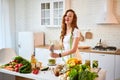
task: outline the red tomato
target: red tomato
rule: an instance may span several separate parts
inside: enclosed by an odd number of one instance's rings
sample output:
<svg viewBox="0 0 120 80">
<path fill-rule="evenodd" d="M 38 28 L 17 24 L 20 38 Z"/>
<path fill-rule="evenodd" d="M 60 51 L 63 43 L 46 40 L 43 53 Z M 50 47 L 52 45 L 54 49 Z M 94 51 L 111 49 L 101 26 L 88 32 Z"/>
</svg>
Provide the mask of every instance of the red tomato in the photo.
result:
<svg viewBox="0 0 120 80">
<path fill-rule="evenodd" d="M 19 68 L 23 66 L 23 64 L 21 63 L 19 64 L 18 65 Z"/>
<path fill-rule="evenodd" d="M 17 67 L 15 67 L 15 71 L 18 72 L 19 70 L 19 68 Z"/>
<path fill-rule="evenodd" d="M 17 60 L 12 61 L 17 63 L 19 61 Z"/>
<path fill-rule="evenodd" d="M 18 68 L 20 66 L 17 64 L 16 63 L 15 68 Z"/>
<path fill-rule="evenodd" d="M 31 72 L 34 74 L 38 74 L 39 73 L 39 69 L 35 69 Z"/>
</svg>

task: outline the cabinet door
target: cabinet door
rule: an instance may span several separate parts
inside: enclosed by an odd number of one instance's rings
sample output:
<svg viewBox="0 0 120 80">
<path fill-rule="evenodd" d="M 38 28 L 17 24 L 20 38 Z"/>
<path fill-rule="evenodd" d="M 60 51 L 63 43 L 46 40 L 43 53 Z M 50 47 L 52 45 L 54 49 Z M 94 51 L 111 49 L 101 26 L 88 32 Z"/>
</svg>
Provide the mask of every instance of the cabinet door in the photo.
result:
<svg viewBox="0 0 120 80">
<path fill-rule="evenodd" d="M 82 52 L 80 52 L 80 54 L 82 58 L 82 62 L 84 65 L 85 61 L 86 60 L 90 60 L 90 53 Z"/>
<path fill-rule="evenodd" d="M 106 70 L 107 71 L 106 74 L 106 80 L 114 80 L 114 57 L 115 59 L 114 55 L 104 54 L 91 53 L 90 56 L 91 61 L 96 60 L 98 60 L 99 66 L 101 68 Z"/>
<path fill-rule="evenodd" d="M 115 80 L 120 80 L 120 55 L 115 55 Z"/>
<path fill-rule="evenodd" d="M 38 61 L 42 62 L 43 65 L 47 65 L 48 63 L 48 58 L 50 58 L 50 51 L 48 49 L 40 48 L 36 48 L 35 51 L 36 55 L 35 56 Z"/>
<path fill-rule="evenodd" d="M 33 52 L 34 47 L 34 43 L 33 32 L 19 32 L 18 35 L 18 44 L 19 52 L 19 56 L 21 56 L 26 59 L 30 60 L 31 56 L 31 55 Z"/>
</svg>

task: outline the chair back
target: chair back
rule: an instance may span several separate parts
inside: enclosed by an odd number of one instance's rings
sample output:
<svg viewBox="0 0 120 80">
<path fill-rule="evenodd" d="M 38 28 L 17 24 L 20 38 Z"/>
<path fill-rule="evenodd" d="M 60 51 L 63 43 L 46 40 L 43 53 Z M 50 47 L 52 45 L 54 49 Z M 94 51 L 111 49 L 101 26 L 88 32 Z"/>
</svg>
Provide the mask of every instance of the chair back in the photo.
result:
<svg viewBox="0 0 120 80">
<path fill-rule="evenodd" d="M 1 65 L 5 64 L 9 62 L 16 56 L 17 56 L 16 52 L 11 48 L 4 48 L 0 49 L 0 65 Z"/>
</svg>

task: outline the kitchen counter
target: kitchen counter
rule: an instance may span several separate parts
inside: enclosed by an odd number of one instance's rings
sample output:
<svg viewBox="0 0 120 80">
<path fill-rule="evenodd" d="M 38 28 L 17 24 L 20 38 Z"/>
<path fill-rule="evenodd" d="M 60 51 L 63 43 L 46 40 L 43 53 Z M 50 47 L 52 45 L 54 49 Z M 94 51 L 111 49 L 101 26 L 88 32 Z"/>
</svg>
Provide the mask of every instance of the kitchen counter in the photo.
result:
<svg viewBox="0 0 120 80">
<path fill-rule="evenodd" d="M 105 54 L 111 54 L 116 55 L 120 55 L 120 52 L 116 53 L 117 51 L 118 50 L 114 51 L 103 51 L 90 49 L 79 49 L 80 52 L 85 52 L 92 53 Z"/>
<path fill-rule="evenodd" d="M 40 71 L 39 74 L 35 75 L 31 73 L 29 74 L 23 74 L 16 72 L 3 69 L 0 69 L 0 72 L 3 73 L 12 75 L 17 76 L 24 77 L 22 78 L 27 78 L 35 80 L 60 80 L 60 78 L 55 76 L 53 72 L 51 70 L 45 71 Z M 98 74 L 100 76 L 94 80 L 105 80 L 106 72 L 104 69 L 101 69 Z"/>
<path fill-rule="evenodd" d="M 120 49 L 118 49 L 115 51 L 106 51 L 98 50 L 94 50 L 91 48 L 83 49 L 79 48 L 79 51 L 82 52 L 94 53 L 103 54 L 107 54 L 120 55 Z M 49 47 L 49 45 L 44 45 L 46 46 L 38 46 L 35 48 L 43 48 L 48 49 Z M 55 47 L 55 50 L 59 50 L 58 46 L 56 49 Z"/>
</svg>

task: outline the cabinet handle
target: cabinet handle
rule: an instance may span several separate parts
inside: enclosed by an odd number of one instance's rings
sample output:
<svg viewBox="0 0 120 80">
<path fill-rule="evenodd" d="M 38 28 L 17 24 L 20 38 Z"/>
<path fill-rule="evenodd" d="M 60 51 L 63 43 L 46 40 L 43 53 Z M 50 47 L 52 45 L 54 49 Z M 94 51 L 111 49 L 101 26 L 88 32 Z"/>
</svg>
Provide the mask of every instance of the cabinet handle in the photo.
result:
<svg viewBox="0 0 120 80">
<path fill-rule="evenodd" d="M 19 43 L 18 47 L 21 48 L 21 45 Z"/>
</svg>

